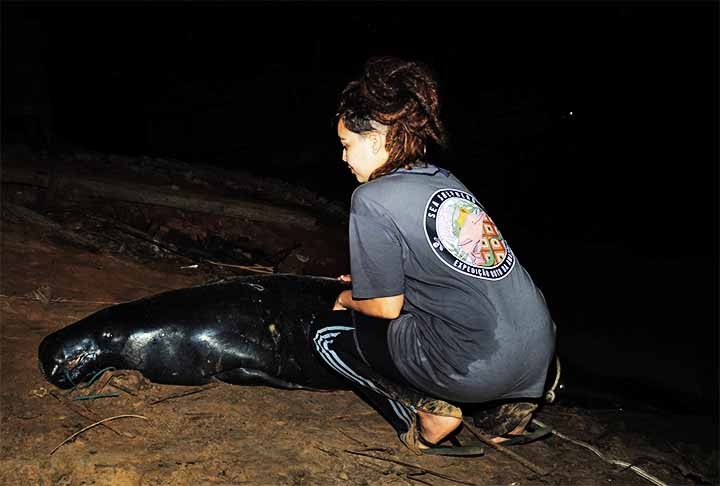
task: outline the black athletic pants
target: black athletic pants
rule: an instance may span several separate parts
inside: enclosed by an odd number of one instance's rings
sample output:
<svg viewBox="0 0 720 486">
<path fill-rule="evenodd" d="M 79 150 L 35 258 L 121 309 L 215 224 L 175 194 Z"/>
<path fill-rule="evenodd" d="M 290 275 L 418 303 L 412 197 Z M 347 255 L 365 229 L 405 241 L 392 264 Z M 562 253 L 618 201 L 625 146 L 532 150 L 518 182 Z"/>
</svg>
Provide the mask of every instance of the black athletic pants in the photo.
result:
<svg viewBox="0 0 720 486">
<path fill-rule="evenodd" d="M 330 323 L 316 324 L 311 333 L 315 349 L 322 360 L 333 370 L 355 385 L 356 391 L 368 401 L 395 429 L 401 437 L 413 427 L 416 418 L 415 413 L 418 408 L 442 415 L 461 415 L 459 409 L 417 390 L 406 382 L 393 363 L 387 345 L 387 331 L 390 320 L 374 318 L 352 311 L 333 311 Z"/>
</svg>

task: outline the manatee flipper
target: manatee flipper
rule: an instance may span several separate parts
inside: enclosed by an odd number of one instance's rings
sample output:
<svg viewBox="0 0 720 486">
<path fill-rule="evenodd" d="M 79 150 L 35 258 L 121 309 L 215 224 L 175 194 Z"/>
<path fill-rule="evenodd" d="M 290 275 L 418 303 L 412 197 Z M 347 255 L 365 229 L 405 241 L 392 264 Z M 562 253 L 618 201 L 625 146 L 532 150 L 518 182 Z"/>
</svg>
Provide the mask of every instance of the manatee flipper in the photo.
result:
<svg viewBox="0 0 720 486">
<path fill-rule="evenodd" d="M 286 389 L 294 389 L 313 390 L 315 389 L 280 379 L 260 370 L 245 368 L 235 368 L 218 373 L 213 376 L 221 381 L 232 384 L 245 385 L 268 385 Z"/>
</svg>

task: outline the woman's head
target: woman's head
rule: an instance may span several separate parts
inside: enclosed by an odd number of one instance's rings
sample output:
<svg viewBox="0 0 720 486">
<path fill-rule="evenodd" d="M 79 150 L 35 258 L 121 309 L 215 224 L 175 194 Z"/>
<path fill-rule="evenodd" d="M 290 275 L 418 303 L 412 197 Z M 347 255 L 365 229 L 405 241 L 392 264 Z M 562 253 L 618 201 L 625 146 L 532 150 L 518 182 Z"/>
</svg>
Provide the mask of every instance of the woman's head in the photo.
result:
<svg viewBox="0 0 720 486">
<path fill-rule="evenodd" d="M 446 137 L 443 125 L 439 118 L 439 101 L 437 84 L 429 69 L 421 63 L 390 57 L 380 57 L 368 60 L 360 78 L 349 83 L 342 92 L 337 113 L 338 132 L 344 147 L 343 158 L 351 168 L 360 182 L 365 182 L 413 163 L 424 155 L 428 142 L 434 142 L 441 146 L 445 145 Z"/>
</svg>

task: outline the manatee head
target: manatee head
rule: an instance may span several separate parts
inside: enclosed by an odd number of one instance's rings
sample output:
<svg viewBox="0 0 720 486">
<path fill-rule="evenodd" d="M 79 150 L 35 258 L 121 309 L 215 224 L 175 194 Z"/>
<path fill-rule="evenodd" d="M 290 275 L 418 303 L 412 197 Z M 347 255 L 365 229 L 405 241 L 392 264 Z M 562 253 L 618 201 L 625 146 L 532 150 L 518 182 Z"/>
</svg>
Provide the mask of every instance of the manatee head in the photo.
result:
<svg viewBox="0 0 720 486">
<path fill-rule="evenodd" d="M 71 388 L 76 385 L 90 380 L 96 373 L 109 366 L 118 367 L 121 363 L 117 349 L 122 347 L 124 336 L 120 336 L 102 317 L 105 312 L 101 312 L 48 335 L 41 342 L 38 349 L 40 371 L 49 382 L 61 388 Z"/>
<path fill-rule="evenodd" d="M 99 371 L 98 360 L 100 351 L 94 336 L 81 333 L 74 333 L 61 330 L 45 337 L 39 345 L 38 355 L 41 372 L 49 382 L 61 388 L 70 388 L 86 379 L 90 379 L 93 372 Z"/>
</svg>

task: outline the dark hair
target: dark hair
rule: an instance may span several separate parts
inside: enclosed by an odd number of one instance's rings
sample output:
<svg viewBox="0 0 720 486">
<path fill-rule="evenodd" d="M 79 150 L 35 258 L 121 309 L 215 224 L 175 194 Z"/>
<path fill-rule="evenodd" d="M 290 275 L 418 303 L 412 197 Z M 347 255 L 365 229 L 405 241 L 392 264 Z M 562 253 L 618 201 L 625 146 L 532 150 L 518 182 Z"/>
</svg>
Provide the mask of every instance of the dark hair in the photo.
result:
<svg viewBox="0 0 720 486">
<path fill-rule="evenodd" d="M 361 77 L 350 82 L 341 93 L 336 117 L 338 121 L 342 119 L 345 126 L 350 131 L 361 134 L 372 131 L 378 128 L 373 122 L 387 126 L 386 146 L 389 156 L 387 162 L 372 173 L 370 180 L 389 173 L 401 167 L 407 167 L 424 156 L 428 141 L 433 141 L 443 148 L 446 144 L 446 133 L 439 116 L 440 107 L 437 83 L 428 67 L 418 61 L 408 61 L 393 57 L 377 57 L 369 59 L 366 63 Z"/>
</svg>

